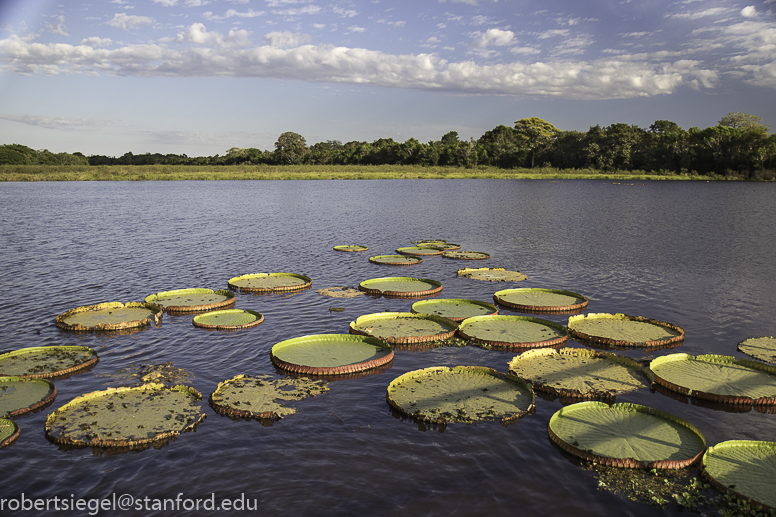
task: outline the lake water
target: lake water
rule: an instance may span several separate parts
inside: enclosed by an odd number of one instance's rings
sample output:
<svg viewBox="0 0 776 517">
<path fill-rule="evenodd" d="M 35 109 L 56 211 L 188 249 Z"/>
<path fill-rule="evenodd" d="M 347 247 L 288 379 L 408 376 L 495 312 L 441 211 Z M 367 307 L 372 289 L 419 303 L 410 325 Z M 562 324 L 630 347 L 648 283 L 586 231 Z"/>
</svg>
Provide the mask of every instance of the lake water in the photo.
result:
<svg viewBox="0 0 776 517">
<path fill-rule="evenodd" d="M 381 180 L 377 181 L 7 183 L 0 185 L 1 285 L 0 351 L 47 345 L 85 345 L 96 349 L 101 361 L 90 372 L 55 381 L 59 395 L 49 408 L 16 419 L 22 436 L 0 454 L 0 498 L 107 498 L 127 494 L 137 498 L 243 498 L 259 510 L 232 513 L 250 515 L 614 515 L 679 515 L 676 505 L 661 509 L 598 490 L 596 477 L 549 442 L 547 424 L 562 402 L 537 396 L 536 412 L 509 426 L 494 422 L 425 427 L 392 412 L 385 399 L 387 385 L 402 373 L 431 366 L 480 365 L 503 371 L 516 354 L 471 346 L 397 351 L 392 365 L 370 376 L 332 381 L 328 393 L 295 403 L 298 412 L 269 426 L 222 417 L 203 402 L 206 419 L 195 429 L 158 448 L 114 454 L 104 450 L 59 448 L 44 437 L 45 416 L 76 396 L 110 386 L 110 375 L 131 365 L 170 362 L 195 376 L 188 382 L 207 398 L 221 381 L 242 373 L 284 375 L 271 364 L 269 350 L 278 341 L 308 334 L 345 333 L 357 316 L 389 310 L 408 311 L 414 301 L 365 297 L 335 300 L 315 293 L 319 288 L 356 285 L 375 276 L 410 276 L 439 280 L 444 286 L 440 298 L 469 298 L 492 303 L 493 292 L 514 286 L 573 290 L 591 299 L 587 312 L 619 312 L 671 322 L 684 328 L 687 337 L 680 348 L 650 352 L 637 349 L 620 353 L 640 360 L 674 352 L 723 354 L 744 357 L 735 348 L 742 339 L 776 334 L 776 184 L 683 182 L 614 183 L 595 180 Z M 67 333 L 54 326 L 55 316 L 75 307 L 110 301 L 139 301 L 158 291 L 196 287 L 226 289 L 229 277 L 258 272 L 292 272 L 312 277 L 312 289 L 294 294 L 272 295 L 237 294 L 237 308 L 262 312 L 264 324 L 237 332 L 208 331 L 192 326 L 192 316 L 165 316 L 160 326 L 128 334 Z M 671 412 L 700 428 L 709 445 L 732 439 L 776 440 L 776 414 L 724 411 L 643 389 L 617 398 Z M 438 238 L 461 244 L 463 250 L 486 251 L 491 259 L 466 262 L 433 256 L 407 269 L 370 264 L 369 256 L 390 254 L 414 240 Z M 525 273 L 530 279 L 517 283 L 492 283 L 457 277 L 462 267 L 500 267 Z M 111 515 L 229 515 L 222 511 L 131 511 Z M 367 253 L 341 253 L 331 248 L 344 244 L 367 245 Z M 568 316 L 549 316 L 564 325 Z"/>
</svg>

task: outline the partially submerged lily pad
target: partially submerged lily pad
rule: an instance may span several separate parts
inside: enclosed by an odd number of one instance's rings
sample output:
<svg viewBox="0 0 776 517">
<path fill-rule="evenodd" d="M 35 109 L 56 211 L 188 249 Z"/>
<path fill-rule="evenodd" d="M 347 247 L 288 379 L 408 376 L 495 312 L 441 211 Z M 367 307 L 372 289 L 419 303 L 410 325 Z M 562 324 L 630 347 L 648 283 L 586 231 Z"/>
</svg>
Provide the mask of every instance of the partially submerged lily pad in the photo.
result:
<svg viewBox="0 0 776 517">
<path fill-rule="evenodd" d="M 89 368 L 98 362 L 97 353 L 91 348 L 83 346 L 52 346 L 48 347 L 34 347 L 17 350 L 0 355 L 0 376 L 12 376 L 32 378 L 48 378 L 68 375 Z"/>
<path fill-rule="evenodd" d="M 443 255 L 444 250 L 438 247 L 434 246 L 415 246 L 413 247 L 402 247 L 397 249 L 396 252 L 400 254 L 416 256 L 426 256 Z"/>
<path fill-rule="evenodd" d="M 370 257 L 370 262 L 383 265 L 396 266 L 409 266 L 422 263 L 423 259 L 417 256 L 405 255 L 400 254 L 398 255 L 383 255 Z"/>
<path fill-rule="evenodd" d="M 329 388 L 326 382 L 317 380 L 312 380 L 305 377 L 295 379 L 289 378 L 273 378 L 268 375 L 249 376 L 245 375 L 238 375 L 233 378 L 221 382 L 211 395 L 209 401 L 211 407 L 217 412 L 224 415 L 240 418 L 269 419 L 279 419 L 296 412 L 295 408 L 286 406 L 284 402 L 299 400 L 326 392 Z"/>
<path fill-rule="evenodd" d="M 148 326 L 153 320 L 157 325 L 161 320 L 163 310 L 160 304 L 131 302 L 125 304 L 120 302 L 107 302 L 94 305 L 78 307 L 56 316 L 56 326 L 64 330 L 75 331 L 97 331 L 120 330 Z"/>
<path fill-rule="evenodd" d="M 729 492 L 740 498 L 765 507 L 766 511 L 776 509 L 776 491 L 774 491 L 774 481 L 776 477 L 776 442 L 740 440 L 732 440 L 723 442 L 708 448 L 702 459 L 702 471 L 715 487 L 723 492 Z"/>
<path fill-rule="evenodd" d="M 385 312 L 360 316 L 350 324 L 350 334 L 370 336 L 392 344 L 408 344 L 435 341 L 448 339 L 454 335 L 457 327 L 456 323 L 448 319 L 437 316 L 404 312 Z"/>
<path fill-rule="evenodd" d="M 194 374 L 184 369 L 175 367 L 172 362 L 164 362 L 160 363 L 149 363 L 133 364 L 126 368 L 120 368 L 115 374 L 105 373 L 99 373 L 94 376 L 110 379 L 105 384 L 122 385 L 126 386 L 133 385 L 139 385 L 147 383 L 159 383 L 173 385 L 189 382 L 195 377 Z"/>
<path fill-rule="evenodd" d="M 202 328 L 221 330 L 231 330 L 249 328 L 260 325 L 264 320 L 264 316 L 260 313 L 248 310 L 232 309 L 213 311 L 198 315 L 193 318 L 193 325 Z"/>
<path fill-rule="evenodd" d="M 767 337 L 750 338 L 740 342 L 737 347 L 740 352 L 765 362 L 776 363 L 776 337 L 771 336 Z"/>
<path fill-rule="evenodd" d="M 511 360 L 508 364 L 510 372 L 530 383 L 535 390 L 547 392 L 560 397 L 579 398 L 587 399 L 613 397 L 617 394 L 647 387 L 648 383 L 642 372 L 642 366 L 637 361 L 610 353 L 599 352 L 578 348 L 563 348 L 557 351 L 549 347 L 525 352 Z"/>
<path fill-rule="evenodd" d="M 262 293 L 291 291 L 307 289 L 311 287 L 312 282 L 311 278 L 304 275 L 291 273 L 257 273 L 243 275 L 231 278 L 228 282 L 228 288 L 244 292 Z"/>
<path fill-rule="evenodd" d="M 551 289 L 526 288 L 522 289 L 507 289 L 496 292 L 493 296 L 495 302 L 517 311 L 544 312 L 564 312 L 582 309 L 588 305 L 588 299 L 584 296 L 570 291 Z"/>
<path fill-rule="evenodd" d="M 665 347 L 681 342 L 684 338 L 685 334 L 683 329 L 670 323 L 639 316 L 630 316 L 622 314 L 592 313 L 585 315 L 570 316 L 568 323 L 568 330 L 573 338 L 582 342 L 599 343 L 610 346 L 627 347 Z"/>
<path fill-rule="evenodd" d="M 20 433 L 20 428 L 14 421 L 0 417 L 0 448 L 8 446 L 16 440 Z"/>
<path fill-rule="evenodd" d="M 475 260 L 480 260 L 490 258 L 490 256 L 488 253 L 476 251 L 463 251 L 452 250 L 448 251 L 444 251 L 442 254 L 443 257 L 452 259 Z"/>
<path fill-rule="evenodd" d="M 193 430 L 206 416 L 201 410 L 201 394 L 191 387 L 178 385 L 170 388 L 158 383 L 151 383 L 136 387 L 111 388 L 78 396 L 49 415 L 45 425 L 46 436 L 55 443 L 78 446 L 109 447 L 136 447 L 177 436 L 183 432 Z"/>
<path fill-rule="evenodd" d="M 56 396 L 57 390 L 53 383 L 46 379 L 28 378 L 9 376 L 0 377 L 0 418 L 14 418 L 26 414 L 44 407 L 52 402 Z"/>
<path fill-rule="evenodd" d="M 339 246 L 334 246 L 334 250 L 338 251 L 347 252 L 360 252 L 369 250 L 367 246 L 357 245 L 337 245 Z"/>
<path fill-rule="evenodd" d="M 315 292 L 323 296 L 338 298 L 352 298 L 366 295 L 366 293 L 354 288 L 348 287 L 332 287 L 316 290 Z"/>
<path fill-rule="evenodd" d="M 490 368 L 475 366 L 459 366 L 451 368 L 438 366 L 405 373 L 390 383 L 387 389 L 387 400 L 390 405 L 401 412 L 415 419 L 440 424 L 455 422 L 471 423 L 484 420 L 498 420 L 504 423 L 514 422 L 534 409 L 534 394 L 529 385 L 517 377 L 499 372 Z"/>
<path fill-rule="evenodd" d="M 610 405 L 596 401 L 585 401 L 562 408 L 551 417 L 548 430 L 551 440 L 564 450 L 583 459 L 609 466 L 628 468 L 671 469 L 684 468 L 699 460 L 706 447 L 705 439 L 701 432 L 689 423 L 668 413 L 641 405 L 625 403 Z"/>
<path fill-rule="evenodd" d="M 382 295 L 388 297 L 409 298 L 435 295 L 442 291 L 442 286 L 440 282 L 429 279 L 421 279 L 410 277 L 382 277 L 363 281 L 359 285 L 359 289 L 371 295 Z"/>
<path fill-rule="evenodd" d="M 235 304 L 235 294 L 227 290 L 215 290 L 204 288 L 191 288 L 159 292 L 145 298 L 146 303 L 150 303 L 162 306 L 166 311 L 179 313 L 205 311 L 225 308 Z"/>
<path fill-rule="evenodd" d="M 498 314 L 498 309 L 494 305 L 476 300 L 464 299 L 432 299 L 428 300 L 423 300 L 413 303 L 411 310 L 413 313 L 437 315 L 457 322 L 461 322 L 465 319 L 476 316 L 491 315 Z"/>
<path fill-rule="evenodd" d="M 656 383 L 680 394 L 721 403 L 745 405 L 766 406 L 776 405 L 776 368 L 756 361 L 719 355 L 704 355 L 692 356 L 688 354 L 678 353 L 655 358 L 650 364 L 649 372 Z"/>
<path fill-rule="evenodd" d="M 557 346 L 567 342 L 568 334 L 564 327 L 554 322 L 538 318 L 524 316 L 502 315 L 492 315 L 490 316 L 479 316 L 466 319 L 459 325 L 458 332 L 464 339 L 469 339 L 499 347 L 537 348 Z"/>
<path fill-rule="evenodd" d="M 498 282 L 503 281 L 522 281 L 527 279 L 529 277 L 518 271 L 510 271 L 503 268 L 464 268 L 458 270 L 457 275 L 479 280 Z"/>
<path fill-rule="evenodd" d="M 296 373 L 320 375 L 332 375 L 349 374 L 379 367 L 393 360 L 394 352 L 388 344 L 375 338 L 346 334 L 321 334 L 299 337 L 283 341 L 274 345 L 270 353 L 271 360 L 278 367 Z"/>
</svg>

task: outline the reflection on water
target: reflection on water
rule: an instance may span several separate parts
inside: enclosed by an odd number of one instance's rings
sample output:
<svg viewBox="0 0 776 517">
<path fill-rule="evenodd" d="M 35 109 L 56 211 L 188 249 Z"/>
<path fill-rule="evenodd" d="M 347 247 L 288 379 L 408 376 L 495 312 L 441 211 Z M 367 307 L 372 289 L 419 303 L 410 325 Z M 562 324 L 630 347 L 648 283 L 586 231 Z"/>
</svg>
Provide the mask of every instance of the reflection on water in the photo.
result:
<svg viewBox="0 0 776 517">
<path fill-rule="evenodd" d="M 386 269 L 368 261 L 369 256 L 390 254 L 414 240 L 439 238 L 491 255 L 476 265 L 520 271 L 530 278 L 518 283 L 484 282 L 456 275 L 461 262 L 432 256 L 401 273 L 442 282 L 440 297 L 491 301 L 495 291 L 516 286 L 578 291 L 591 301 L 585 312 L 617 312 L 675 323 L 686 331 L 686 340 L 676 350 L 625 350 L 616 352 L 642 361 L 676 351 L 740 356 L 735 344 L 748 337 L 773 335 L 776 298 L 775 188 L 773 184 L 675 182 L 615 185 L 600 181 L 430 180 L 365 181 L 44 183 L 0 185 L 0 235 L 5 246 L 0 270 L 2 350 L 49 345 L 90 345 L 101 358 L 92 371 L 57 381 L 58 395 L 53 407 L 16 419 L 23 431 L 16 443 L 0 452 L 4 471 L 13 472 L 0 489 L 0 497 L 108 497 L 112 492 L 140 497 L 244 497 L 258 499 L 264 514 L 327 515 L 379 515 L 504 514 L 518 508 L 527 515 L 663 515 L 672 513 L 596 490 L 596 481 L 560 454 L 547 437 L 547 422 L 563 401 L 537 398 L 536 412 L 507 427 L 491 422 L 432 429 L 397 417 L 385 400 L 386 386 L 402 373 L 431 366 L 481 365 L 504 371 L 516 352 L 469 346 L 396 347 L 393 364 L 371 374 L 331 382 L 329 393 L 296 403 L 297 413 L 264 428 L 259 422 L 229 420 L 204 407 L 208 417 L 195 431 L 143 452 L 61 450 L 44 438 L 45 415 L 78 395 L 104 388 L 105 375 L 136 364 L 171 364 L 195 375 L 189 382 L 207 398 L 219 382 L 239 374 L 286 375 L 273 367 L 268 354 L 275 342 L 308 334 L 345 333 L 357 316 L 387 311 L 409 312 L 415 300 L 366 297 L 337 299 L 338 311 L 331 311 L 332 300 L 314 290 L 334 286 L 354 286 L 367 279 L 386 276 Z M 245 273 L 289 272 L 312 277 L 313 289 L 295 293 L 259 295 L 237 293 L 236 307 L 262 313 L 264 324 L 239 332 L 203 332 L 192 325 L 192 315 L 166 316 L 160 325 L 131 333 L 66 333 L 54 326 L 55 315 L 76 307 L 110 301 L 141 300 L 150 293 L 187 288 L 225 289 L 228 279 Z M 776 440 L 776 414 L 722 412 L 645 389 L 616 398 L 672 412 L 701 429 L 710 445 L 729 439 Z M 333 245 L 368 245 L 369 254 L 336 252 Z M 555 314 L 545 318 L 566 325 L 569 315 Z M 162 511 L 141 511 L 136 515 L 171 515 Z M 503 307 L 502 314 L 522 314 Z"/>
</svg>

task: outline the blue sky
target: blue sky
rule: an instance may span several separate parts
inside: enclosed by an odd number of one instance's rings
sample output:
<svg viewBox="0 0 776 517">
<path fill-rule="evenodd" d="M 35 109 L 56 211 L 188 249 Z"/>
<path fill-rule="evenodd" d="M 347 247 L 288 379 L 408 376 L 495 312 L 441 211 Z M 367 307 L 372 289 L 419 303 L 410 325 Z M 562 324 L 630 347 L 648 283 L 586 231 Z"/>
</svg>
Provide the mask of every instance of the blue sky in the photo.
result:
<svg viewBox="0 0 776 517">
<path fill-rule="evenodd" d="M 329 140 L 417 139 L 427 143 L 454 129 L 462 138 L 477 137 L 500 124 L 511 125 L 520 118 L 539 116 L 563 130 L 586 130 L 591 126 L 622 122 L 647 128 L 654 120 L 672 120 L 684 128 L 714 126 L 728 111 L 754 113 L 776 129 L 776 0 L 411 0 L 112 0 L 94 1 L 0 0 L 0 143 L 18 143 L 55 152 L 119 155 L 129 152 L 185 153 L 191 156 L 222 154 L 231 147 L 255 147 L 270 151 L 281 132 L 294 131 L 304 136 L 309 144 Z"/>
</svg>

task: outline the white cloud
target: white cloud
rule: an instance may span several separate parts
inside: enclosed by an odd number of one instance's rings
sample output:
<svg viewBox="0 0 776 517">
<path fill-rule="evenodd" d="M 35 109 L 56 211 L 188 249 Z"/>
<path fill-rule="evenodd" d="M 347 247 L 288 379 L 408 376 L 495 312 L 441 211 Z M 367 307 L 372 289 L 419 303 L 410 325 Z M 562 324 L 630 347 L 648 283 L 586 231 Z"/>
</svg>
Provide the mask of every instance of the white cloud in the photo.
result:
<svg viewBox="0 0 776 517">
<path fill-rule="evenodd" d="M 245 47 L 250 45 L 249 36 L 250 32 L 245 30 L 230 30 L 226 36 L 214 31 L 208 32 L 204 24 L 197 22 L 188 27 L 184 32 L 178 33 L 175 41 L 180 42 L 189 42 L 201 45 L 241 47 Z"/>
<path fill-rule="evenodd" d="M 311 42 L 311 37 L 306 34 L 287 32 L 271 32 L 263 36 L 264 41 L 271 47 L 280 48 L 293 48 Z"/>
<path fill-rule="evenodd" d="M 747 18 L 753 18 L 757 16 L 757 12 L 754 6 L 748 6 L 743 8 L 740 12 L 741 16 Z"/>
<path fill-rule="evenodd" d="M 299 8 L 293 8 L 282 10 L 273 10 L 272 13 L 277 15 L 284 16 L 299 16 L 303 15 L 316 14 L 321 11 L 322 7 L 312 5 Z"/>
<path fill-rule="evenodd" d="M 475 48 L 485 48 L 489 46 L 506 46 L 513 42 L 514 38 L 514 33 L 511 31 L 507 31 L 499 29 L 489 29 L 484 33 L 475 33 L 476 36 L 470 45 Z"/>
<path fill-rule="evenodd" d="M 65 36 L 70 36 L 67 32 L 67 28 L 65 27 L 64 22 L 65 17 L 61 14 L 57 19 L 57 23 L 53 25 L 49 23 L 45 23 L 45 30 L 49 32 L 56 33 Z"/>
<path fill-rule="evenodd" d="M 475 0 L 449 0 L 452 3 L 462 3 L 470 5 L 477 6 L 479 1 Z M 439 0 L 439 3 L 444 3 L 448 0 Z"/>
<path fill-rule="evenodd" d="M 179 0 L 151 0 L 155 3 L 156 3 L 160 4 L 166 7 L 171 7 L 176 5 L 178 1 Z"/>
<path fill-rule="evenodd" d="M 394 28 L 398 28 L 403 27 L 406 25 L 406 21 L 398 21 L 393 24 Z"/>
<path fill-rule="evenodd" d="M 333 9 L 333 12 L 341 17 L 346 18 L 350 18 L 354 17 L 358 15 L 358 12 L 354 10 L 348 10 L 341 8 L 337 7 Z"/>
<path fill-rule="evenodd" d="M 137 28 L 154 23 L 154 19 L 146 16 L 140 16 L 128 15 L 125 13 L 118 13 L 114 15 L 113 19 L 105 23 L 111 26 L 129 31 L 130 28 Z"/>
<path fill-rule="evenodd" d="M 363 33 L 367 30 L 365 28 L 357 26 L 352 26 L 347 29 L 351 32 L 358 33 Z"/>
<path fill-rule="evenodd" d="M 94 48 L 107 47 L 112 44 L 112 40 L 109 38 L 89 37 L 91 38 L 86 38 L 81 41 L 81 45 L 90 47 Z"/>
<path fill-rule="evenodd" d="M 553 30 L 548 30 L 537 34 L 537 38 L 541 40 L 555 37 L 568 36 L 570 32 L 568 29 L 551 29 Z"/>
<path fill-rule="evenodd" d="M 715 16 L 725 14 L 730 12 L 731 8 L 716 7 L 700 11 L 695 12 L 691 12 L 668 14 L 665 15 L 666 18 L 694 20 L 711 16 Z"/>
<path fill-rule="evenodd" d="M 114 124 L 115 121 L 78 118 L 52 117 L 46 117 L 33 115 L 15 114 L 0 114 L 0 119 L 3 119 L 30 125 L 51 129 L 64 130 L 74 130 L 108 126 Z"/>
</svg>

